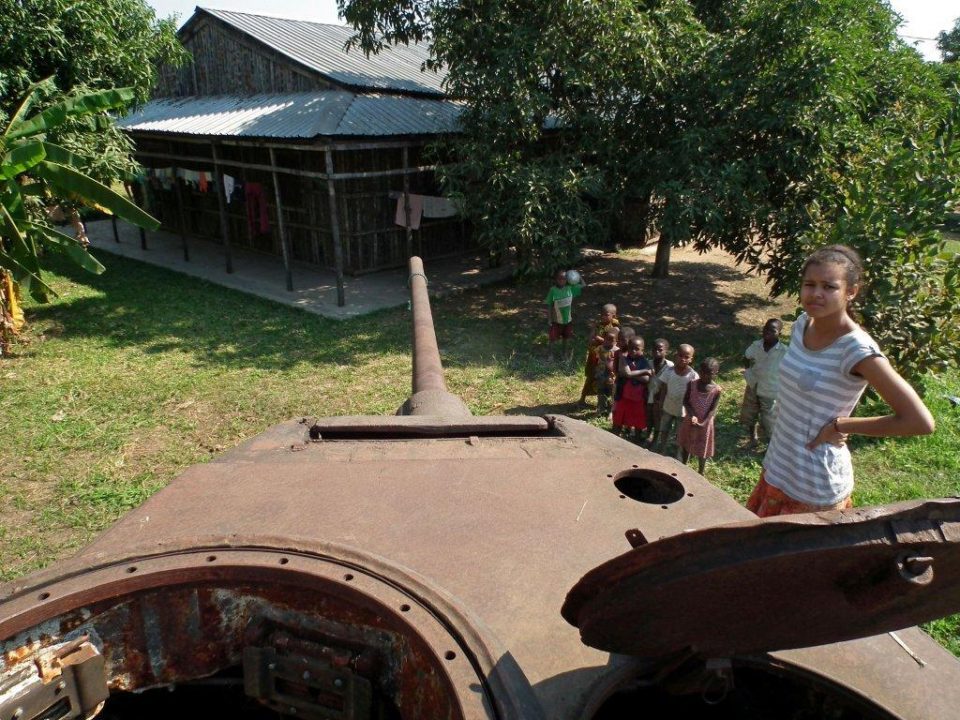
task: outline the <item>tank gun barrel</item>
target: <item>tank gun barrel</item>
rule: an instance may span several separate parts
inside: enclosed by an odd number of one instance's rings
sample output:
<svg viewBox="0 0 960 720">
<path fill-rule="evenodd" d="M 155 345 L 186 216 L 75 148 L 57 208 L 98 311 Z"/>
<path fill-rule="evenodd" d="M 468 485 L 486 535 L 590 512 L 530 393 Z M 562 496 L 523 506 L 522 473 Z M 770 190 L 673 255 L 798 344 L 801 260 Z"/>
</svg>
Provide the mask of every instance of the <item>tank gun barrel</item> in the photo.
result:
<svg viewBox="0 0 960 720">
<path fill-rule="evenodd" d="M 415 256 L 409 259 L 409 281 L 413 322 L 413 363 L 412 394 L 429 390 L 447 391 L 435 332 L 422 259 Z"/>
<path fill-rule="evenodd" d="M 421 258 L 414 256 L 409 259 L 409 280 L 413 325 L 413 351 L 412 394 L 397 413 L 403 415 L 426 415 L 440 417 L 462 417 L 471 415 L 470 411 L 458 397 L 448 392 L 444 378 L 427 288 L 427 280 Z"/>
</svg>

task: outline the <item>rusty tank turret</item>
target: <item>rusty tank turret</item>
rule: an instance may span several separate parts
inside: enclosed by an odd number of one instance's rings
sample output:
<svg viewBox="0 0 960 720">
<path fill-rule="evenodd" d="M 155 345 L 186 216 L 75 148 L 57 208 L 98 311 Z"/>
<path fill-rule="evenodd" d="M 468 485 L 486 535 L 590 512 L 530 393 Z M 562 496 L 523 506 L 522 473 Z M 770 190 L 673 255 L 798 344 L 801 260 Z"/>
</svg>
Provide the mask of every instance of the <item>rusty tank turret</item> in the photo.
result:
<svg viewBox="0 0 960 720">
<path fill-rule="evenodd" d="M 445 387 L 421 262 L 414 257 L 410 269 L 414 334 L 413 392 L 395 416 L 301 418 L 276 426 L 207 464 L 192 467 L 72 558 L 0 587 L 0 720 L 192 717 L 350 719 L 458 719 L 607 720 L 620 717 L 809 718 L 940 720 L 960 717 L 960 663 L 913 625 L 960 610 L 960 500 L 941 500 L 760 520 L 684 465 L 567 417 L 476 417 Z"/>
</svg>

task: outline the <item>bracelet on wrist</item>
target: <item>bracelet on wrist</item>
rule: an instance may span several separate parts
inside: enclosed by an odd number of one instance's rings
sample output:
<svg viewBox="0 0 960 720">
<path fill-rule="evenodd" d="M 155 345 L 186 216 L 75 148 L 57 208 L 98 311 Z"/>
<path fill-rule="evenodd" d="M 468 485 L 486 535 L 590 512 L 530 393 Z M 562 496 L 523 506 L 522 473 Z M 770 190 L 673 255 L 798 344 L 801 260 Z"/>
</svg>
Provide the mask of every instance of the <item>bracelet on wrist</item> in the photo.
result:
<svg viewBox="0 0 960 720">
<path fill-rule="evenodd" d="M 839 417 L 835 417 L 832 424 L 833 426 L 834 431 L 838 433 L 839 434 L 843 434 L 843 433 L 840 429 L 838 423 Z"/>
</svg>

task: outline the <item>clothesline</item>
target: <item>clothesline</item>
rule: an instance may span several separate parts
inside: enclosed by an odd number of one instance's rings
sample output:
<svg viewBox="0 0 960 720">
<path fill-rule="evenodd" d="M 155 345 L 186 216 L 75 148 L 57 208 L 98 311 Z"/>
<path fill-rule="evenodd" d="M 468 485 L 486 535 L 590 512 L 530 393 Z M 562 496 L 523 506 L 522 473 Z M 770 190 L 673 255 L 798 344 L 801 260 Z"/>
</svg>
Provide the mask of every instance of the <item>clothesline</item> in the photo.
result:
<svg viewBox="0 0 960 720">
<path fill-rule="evenodd" d="M 229 175 L 221 174 L 224 190 L 224 195 L 228 203 L 242 202 L 246 207 L 246 214 L 248 231 L 251 236 L 270 233 L 270 226 L 265 192 L 261 183 L 239 180 Z M 187 184 L 196 187 L 202 194 L 210 191 L 210 182 L 206 172 L 179 168 L 165 167 L 167 168 L 148 168 L 146 177 L 167 190 L 172 189 L 176 178 L 180 178 Z"/>
<path fill-rule="evenodd" d="M 394 224 L 412 229 L 419 229 L 422 218 L 432 219 L 453 217 L 461 213 L 459 203 L 449 198 L 438 196 L 432 196 L 409 193 L 390 191 L 388 197 L 396 197 L 397 201 Z M 404 197 L 409 198 L 406 203 Z"/>
</svg>

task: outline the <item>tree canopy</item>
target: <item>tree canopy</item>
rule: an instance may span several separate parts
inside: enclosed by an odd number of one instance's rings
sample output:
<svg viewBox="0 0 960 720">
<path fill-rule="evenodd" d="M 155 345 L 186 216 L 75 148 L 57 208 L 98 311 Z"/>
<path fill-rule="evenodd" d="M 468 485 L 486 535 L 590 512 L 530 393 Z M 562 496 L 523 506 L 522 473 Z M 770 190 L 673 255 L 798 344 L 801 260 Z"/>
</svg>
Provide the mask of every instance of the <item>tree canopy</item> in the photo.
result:
<svg viewBox="0 0 960 720">
<path fill-rule="evenodd" d="M 132 103 L 142 103 L 148 99 L 161 63 L 180 64 L 187 55 L 177 39 L 174 19 L 158 19 L 145 0 L 0 0 L 0 85 L 0 122 L 9 118 L 35 82 L 50 79 L 36 90 L 36 102 L 59 102 L 67 93 L 123 87 L 132 89 Z M 88 172 L 107 183 L 133 171 L 136 167 L 130 158 L 132 147 L 127 138 L 103 115 L 89 115 L 64 124 L 55 130 L 57 143 L 89 158 Z"/>
<path fill-rule="evenodd" d="M 937 45 L 942 55 L 943 63 L 955 63 L 960 62 L 960 17 L 958 17 L 954 23 L 954 27 L 950 30 L 939 33 L 937 39 Z"/>
<path fill-rule="evenodd" d="M 142 0 L 0 0 L 0 32 L 5 41 L 0 45 L 0 109 L 7 113 L 19 103 L 34 82 L 51 76 L 60 92 L 82 87 L 93 89 L 131 87 L 136 102 L 144 102 L 149 96 L 159 62 L 177 62 L 185 53 L 177 39 L 174 19 L 157 19 L 153 10 Z"/>
<path fill-rule="evenodd" d="M 180 63 L 186 54 L 177 40 L 173 20 L 158 20 L 144 0 L 0 0 L 0 128 L 0 278 L 0 347 L 15 326 L 11 319 L 11 306 L 18 290 L 6 282 L 8 278 L 42 301 L 51 294 L 42 277 L 41 264 L 47 255 L 62 254 L 87 269 L 98 273 L 103 267 L 88 253 L 82 240 L 59 232 L 49 221 L 48 210 L 57 204 L 80 225 L 76 210 L 84 204 L 111 212 L 144 226 L 155 226 L 156 221 L 110 189 L 110 184 L 135 172 L 131 142 L 115 127 L 111 115 L 148 98 L 160 63 Z"/>
<path fill-rule="evenodd" d="M 935 228 L 957 196 L 960 159 L 954 127 L 957 98 L 946 90 L 937 73 L 895 35 L 898 19 L 883 0 L 825 0 L 803 4 L 788 0 L 608 0 L 499 3 L 491 0 L 339 0 L 346 19 L 357 28 L 356 44 L 373 51 L 386 42 L 429 41 L 432 64 L 447 67 L 449 92 L 467 101 L 460 136 L 444 147 L 447 189 L 461 196 L 481 236 L 496 251 L 515 245 L 527 270 L 546 273 L 571 261 L 584 243 L 619 237 L 628 207 L 645 206 L 646 220 L 660 230 L 657 271 L 666 272 L 670 246 L 691 243 L 698 249 L 723 248 L 769 280 L 774 294 L 795 290 L 800 261 L 813 247 L 828 240 L 857 245 L 868 259 L 874 299 L 864 304 L 864 323 L 884 342 L 894 308 L 925 306 L 923 321 L 934 324 L 914 337 L 897 362 L 907 374 L 956 360 L 956 331 L 932 319 L 936 310 L 957 309 L 956 258 L 946 254 Z M 932 278 L 920 298 L 911 279 L 921 271 Z M 945 344 L 932 353 L 932 337 Z"/>
</svg>

